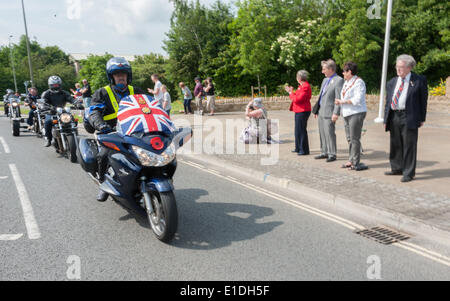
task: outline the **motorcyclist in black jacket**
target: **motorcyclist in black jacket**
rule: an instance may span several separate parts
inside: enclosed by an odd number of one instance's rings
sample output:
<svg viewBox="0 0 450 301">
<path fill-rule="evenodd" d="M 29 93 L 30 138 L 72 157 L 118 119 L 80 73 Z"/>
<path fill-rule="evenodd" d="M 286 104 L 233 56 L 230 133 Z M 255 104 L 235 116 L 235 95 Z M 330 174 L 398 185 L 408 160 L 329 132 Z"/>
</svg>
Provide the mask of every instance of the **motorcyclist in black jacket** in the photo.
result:
<svg viewBox="0 0 450 301">
<path fill-rule="evenodd" d="M 61 89 L 62 85 L 62 81 L 60 77 L 56 76 L 50 76 L 48 80 L 49 89 L 43 92 L 42 97 L 46 103 L 56 107 L 64 108 L 67 102 L 71 103 L 75 102 L 70 93 Z M 46 142 L 45 147 L 49 147 L 51 145 L 52 137 L 52 128 L 53 122 L 52 117 L 53 115 L 47 114 L 45 117 L 45 121 L 44 126 L 45 130 Z M 57 112 L 52 112 L 54 114 Z"/>
<path fill-rule="evenodd" d="M 131 86 L 132 76 L 132 71 L 131 66 L 128 61 L 120 57 L 113 57 L 106 63 L 106 72 L 110 84 L 97 90 L 94 94 L 89 108 L 88 119 L 85 123 L 85 129 L 91 128 L 90 132 L 98 131 L 104 135 L 114 130 L 117 123 L 117 116 L 120 100 L 128 95 L 141 94 L 146 94 L 141 88 Z M 98 173 L 100 182 L 103 182 L 106 170 L 108 149 L 102 147 L 97 157 L 98 165 Z M 101 190 L 97 197 L 97 201 L 106 201 L 108 194 Z"/>
<path fill-rule="evenodd" d="M 29 124 L 28 130 L 30 130 L 34 127 L 33 126 L 34 113 L 36 109 L 37 101 L 40 97 L 38 93 L 38 92 L 37 88 L 33 87 L 31 88 L 29 88 L 29 93 L 25 101 L 25 104 L 29 106 L 30 109 L 29 114 L 27 121 L 28 126 Z"/>
</svg>

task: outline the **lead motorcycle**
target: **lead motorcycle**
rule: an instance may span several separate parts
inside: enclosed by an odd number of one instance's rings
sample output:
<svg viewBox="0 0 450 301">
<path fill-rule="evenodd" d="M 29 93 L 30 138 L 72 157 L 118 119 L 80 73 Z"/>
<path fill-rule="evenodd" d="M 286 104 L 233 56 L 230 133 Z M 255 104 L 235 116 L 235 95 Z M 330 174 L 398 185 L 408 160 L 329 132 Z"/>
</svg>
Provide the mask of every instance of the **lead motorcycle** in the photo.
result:
<svg viewBox="0 0 450 301">
<path fill-rule="evenodd" d="M 176 150 L 188 141 L 192 135 L 192 128 L 182 128 L 176 129 L 169 117 L 154 99 L 147 95 L 132 95 L 121 100 L 117 117 L 117 132 L 106 134 L 96 134 L 96 139 L 82 138 L 79 143 L 79 149 L 78 153 L 80 165 L 100 187 L 114 199 L 126 207 L 138 211 L 144 209 L 153 232 L 160 241 L 169 242 L 177 231 L 178 215 L 174 193 L 173 178 L 177 165 L 176 156 Z M 97 156 L 101 148 L 107 148 L 109 152 L 107 156 L 107 169 L 103 182 L 99 183 Z"/>
</svg>

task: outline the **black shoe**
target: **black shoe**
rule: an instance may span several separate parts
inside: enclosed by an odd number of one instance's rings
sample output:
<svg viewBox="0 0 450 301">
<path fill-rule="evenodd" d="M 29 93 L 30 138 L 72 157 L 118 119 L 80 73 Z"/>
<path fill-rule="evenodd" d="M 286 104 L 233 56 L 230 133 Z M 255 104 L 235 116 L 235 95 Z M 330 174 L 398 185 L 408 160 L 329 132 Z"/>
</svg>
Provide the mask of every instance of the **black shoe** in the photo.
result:
<svg viewBox="0 0 450 301">
<path fill-rule="evenodd" d="M 413 180 L 413 178 L 408 176 L 403 176 L 401 180 L 401 182 L 406 183 L 404 182 L 409 182 Z"/>
<path fill-rule="evenodd" d="M 385 172 L 384 174 L 389 176 L 394 175 L 402 175 L 402 171 L 387 171 L 389 172 Z"/>
<path fill-rule="evenodd" d="M 102 190 L 100 190 L 97 196 L 97 199 L 96 200 L 100 202 L 105 202 L 107 199 L 109 195 L 105 192 Z"/>
<path fill-rule="evenodd" d="M 327 158 L 326 162 L 332 162 L 337 160 L 336 157 L 331 157 Z"/>
<path fill-rule="evenodd" d="M 309 153 L 305 153 L 299 152 L 298 155 L 300 156 L 309 155 Z"/>
<path fill-rule="evenodd" d="M 323 154 L 319 155 L 313 158 L 318 159 L 327 159 L 328 158 L 327 155 Z"/>
<path fill-rule="evenodd" d="M 51 146 L 51 140 L 46 140 L 46 144 L 43 146 L 47 147 Z"/>
</svg>

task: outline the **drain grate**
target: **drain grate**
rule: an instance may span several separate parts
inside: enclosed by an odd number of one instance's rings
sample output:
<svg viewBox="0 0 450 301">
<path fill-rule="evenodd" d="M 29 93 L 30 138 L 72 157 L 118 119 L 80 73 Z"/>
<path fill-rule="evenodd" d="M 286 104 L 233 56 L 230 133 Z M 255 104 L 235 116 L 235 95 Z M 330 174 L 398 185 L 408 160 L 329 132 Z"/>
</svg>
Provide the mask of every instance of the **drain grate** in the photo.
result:
<svg viewBox="0 0 450 301">
<path fill-rule="evenodd" d="M 410 238 L 408 235 L 382 227 L 374 227 L 372 228 L 366 229 L 358 231 L 356 231 L 356 233 L 364 237 L 374 240 L 379 243 L 387 245 L 401 241 L 402 241 L 406 240 Z"/>
</svg>

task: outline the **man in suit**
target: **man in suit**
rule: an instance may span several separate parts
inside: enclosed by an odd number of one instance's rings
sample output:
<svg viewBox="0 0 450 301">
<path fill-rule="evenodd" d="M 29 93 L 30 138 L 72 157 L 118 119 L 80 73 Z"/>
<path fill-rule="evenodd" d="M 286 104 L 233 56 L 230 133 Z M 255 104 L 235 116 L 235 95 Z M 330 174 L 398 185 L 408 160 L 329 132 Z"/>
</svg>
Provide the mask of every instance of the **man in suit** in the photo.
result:
<svg viewBox="0 0 450 301">
<path fill-rule="evenodd" d="M 320 140 L 321 154 L 315 157 L 315 159 L 326 159 L 327 162 L 332 162 L 336 160 L 336 143 L 335 124 L 340 113 L 340 106 L 335 105 L 335 99 L 339 98 L 344 81 L 341 77 L 336 74 L 336 63 L 331 59 L 321 62 L 322 68 L 322 72 L 325 76 L 321 86 L 320 96 L 312 111 L 316 119 L 318 117 Z"/>
<path fill-rule="evenodd" d="M 418 128 L 422 126 L 426 119 L 426 115 L 428 94 L 427 81 L 425 77 L 411 72 L 416 63 L 413 57 L 409 55 L 400 55 L 396 61 L 396 69 L 398 77 L 393 78 L 387 83 L 386 90 L 386 100 L 384 120 L 385 131 L 390 131 L 390 158 L 391 171 L 384 173 L 387 175 L 403 175 L 401 182 L 409 182 L 414 178 L 416 165 L 418 132 Z"/>
</svg>

